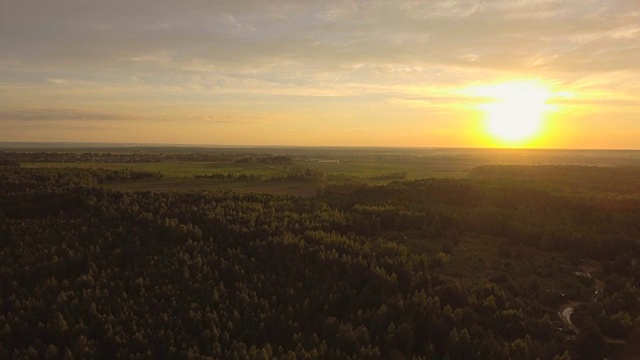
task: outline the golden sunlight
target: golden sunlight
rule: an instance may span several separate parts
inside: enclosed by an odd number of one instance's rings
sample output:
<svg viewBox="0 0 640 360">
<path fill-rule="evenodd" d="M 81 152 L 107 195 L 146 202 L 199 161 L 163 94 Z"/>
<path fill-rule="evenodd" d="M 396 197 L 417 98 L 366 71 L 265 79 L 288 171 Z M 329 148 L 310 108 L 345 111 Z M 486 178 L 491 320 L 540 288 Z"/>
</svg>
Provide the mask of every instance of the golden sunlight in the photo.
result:
<svg viewBox="0 0 640 360">
<path fill-rule="evenodd" d="M 490 98 L 493 101 L 481 105 L 480 109 L 485 113 L 486 121 L 486 131 L 500 146 L 523 146 L 542 134 L 545 114 L 553 107 L 546 103 L 552 94 L 549 88 L 538 82 L 514 82 L 480 87 L 475 90 L 476 95 Z"/>
</svg>

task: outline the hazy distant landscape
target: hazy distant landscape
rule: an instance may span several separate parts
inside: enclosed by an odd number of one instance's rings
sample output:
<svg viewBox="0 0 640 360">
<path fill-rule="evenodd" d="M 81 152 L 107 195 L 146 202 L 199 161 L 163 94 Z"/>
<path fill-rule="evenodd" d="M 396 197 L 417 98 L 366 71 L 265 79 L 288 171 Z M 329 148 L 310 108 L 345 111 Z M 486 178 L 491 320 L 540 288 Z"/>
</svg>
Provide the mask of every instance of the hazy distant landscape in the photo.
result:
<svg viewBox="0 0 640 360">
<path fill-rule="evenodd" d="M 0 358 L 36 357 L 120 358 L 165 356 L 171 358 L 270 358 L 579 359 L 631 359 L 638 354 L 640 308 L 637 259 L 640 253 L 640 151 L 565 150 L 272 147 L 232 148 L 82 145 L 78 147 L 4 144 L 0 153 L 0 252 L 3 299 L 0 321 Z"/>
<path fill-rule="evenodd" d="M 472 168 L 483 165 L 507 164 L 518 165 L 538 165 L 631 166 L 640 165 L 640 152 L 631 150 L 539 150 L 517 149 L 441 149 L 330 147 L 243 148 L 197 147 L 174 147 L 160 146 L 148 147 L 123 145 L 106 149 L 102 145 L 90 144 L 80 147 L 69 144 L 64 147 L 65 152 L 52 157 L 45 144 L 28 145 L 4 144 L 5 153 L 10 157 L 10 149 L 31 150 L 28 154 L 19 156 L 24 167 L 65 168 L 101 168 L 113 170 L 127 170 L 159 173 L 163 176 L 153 181 L 139 182 L 122 180 L 111 186 L 127 190 L 173 190 L 195 189 L 199 190 L 229 188 L 244 191 L 255 191 L 275 193 L 287 193 L 310 196 L 327 183 L 358 182 L 381 184 L 395 180 L 431 178 L 465 178 Z M 285 155 L 290 162 L 283 164 L 263 163 L 260 158 Z M 243 181 L 224 181 L 236 176 L 253 176 Z M 211 178 L 211 174 L 230 175 L 228 179 Z M 288 177 L 287 182 L 278 181 Z"/>
</svg>

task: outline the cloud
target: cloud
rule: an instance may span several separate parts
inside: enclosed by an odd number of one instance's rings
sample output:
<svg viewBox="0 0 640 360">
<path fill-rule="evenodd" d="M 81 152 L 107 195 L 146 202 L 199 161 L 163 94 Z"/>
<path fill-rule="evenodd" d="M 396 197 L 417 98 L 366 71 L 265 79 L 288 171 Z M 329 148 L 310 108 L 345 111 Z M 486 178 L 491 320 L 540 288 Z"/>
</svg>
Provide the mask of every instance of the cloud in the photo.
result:
<svg viewBox="0 0 640 360">
<path fill-rule="evenodd" d="M 412 99 L 395 98 L 391 98 L 386 100 L 389 103 L 395 105 L 399 105 L 403 107 L 416 108 L 432 107 L 433 103 L 430 100 Z"/>
<path fill-rule="evenodd" d="M 70 80 L 58 78 L 51 78 L 53 79 L 49 79 L 49 82 L 59 85 L 68 85 L 72 82 Z"/>
<path fill-rule="evenodd" d="M 597 61 L 589 44 L 602 39 L 597 45 L 600 51 L 618 52 L 637 43 L 637 29 L 639 5 L 627 0 L 610 1 L 605 5 L 596 0 L 572 1 L 549 0 L 525 1 L 494 0 L 485 2 L 448 0 L 356 2 L 346 1 L 233 1 L 194 1 L 186 2 L 140 0 L 134 3 L 119 1 L 112 2 L 64 0 L 53 2 L 25 0 L 5 5 L 8 16 L 2 20 L 7 31 L 0 41 L 6 57 L 19 59 L 26 64 L 47 65 L 54 69 L 68 69 L 75 64 L 87 68 L 143 71 L 145 64 L 178 71 L 194 69 L 193 64 L 200 64 L 201 71 L 230 71 L 248 69 L 265 72 L 302 64 L 311 70 L 318 67 L 347 67 L 357 63 L 443 64 L 501 69 L 534 68 L 541 62 L 531 61 L 531 54 L 546 58 L 544 69 L 608 70 L 612 66 L 639 69 L 640 63 L 628 59 L 639 52 L 637 48 L 618 54 L 624 59 L 611 64 Z"/>
<path fill-rule="evenodd" d="M 88 112 L 83 110 L 74 109 L 21 109 L 17 110 L 4 110 L 0 111 L 0 121 L 53 121 L 57 122 L 62 121 L 85 121 L 89 120 L 96 121 L 107 121 L 124 120 L 128 118 L 122 114 L 114 113 Z"/>
<path fill-rule="evenodd" d="M 197 120 L 208 123 L 217 124 L 256 124 L 267 123 L 272 120 L 268 117 L 263 116 L 247 115 L 207 115 L 198 117 Z"/>
</svg>

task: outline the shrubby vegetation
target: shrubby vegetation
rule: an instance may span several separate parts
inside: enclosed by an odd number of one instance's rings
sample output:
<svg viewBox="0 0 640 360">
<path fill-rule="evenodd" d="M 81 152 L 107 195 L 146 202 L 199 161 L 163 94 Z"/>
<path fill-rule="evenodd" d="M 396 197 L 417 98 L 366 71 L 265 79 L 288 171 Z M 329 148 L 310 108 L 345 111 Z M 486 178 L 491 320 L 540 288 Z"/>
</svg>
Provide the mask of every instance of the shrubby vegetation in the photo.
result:
<svg viewBox="0 0 640 360">
<path fill-rule="evenodd" d="M 314 198 L 221 192 L 132 193 L 101 188 L 99 184 L 127 177 L 157 176 L 105 170 L 30 169 L 8 166 L 0 168 L 0 310 L 0 358 L 186 358 L 449 359 L 588 359 L 608 354 L 608 338 L 623 339 L 633 334 L 640 314 L 639 267 L 636 260 L 640 254 L 640 199 L 634 191 L 571 193 L 508 176 L 486 174 L 467 180 L 425 180 L 374 186 L 356 182 L 328 186 Z M 575 320 L 581 330 L 577 336 L 569 336 L 555 313 L 567 301 L 583 301 Z M 593 302 L 594 281 L 571 274 L 582 263 L 598 264 L 603 270 L 594 275 L 606 286 Z"/>
<path fill-rule="evenodd" d="M 213 173 L 209 174 L 194 174 L 192 178 L 197 179 L 222 180 L 235 181 L 239 181 L 244 182 L 261 181 L 261 175 L 247 174 L 241 174 L 229 173 L 225 174 L 219 173 Z"/>
<path fill-rule="evenodd" d="M 289 165 L 294 162 L 290 156 L 265 154 L 242 154 L 225 152 L 217 153 L 208 153 L 204 152 L 194 153 L 182 153 L 174 151 L 161 152 L 153 148 L 149 148 L 144 151 L 120 152 L 115 153 L 99 151 L 86 152 L 72 151 L 68 152 L 50 151 L 33 151 L 29 152 L 9 151 L 0 151 L 0 167 L 3 162 L 10 161 L 14 163 L 22 162 L 43 163 L 82 163 L 86 162 L 109 163 L 156 163 L 179 162 L 255 162 L 272 165 Z"/>
<path fill-rule="evenodd" d="M 372 176 L 369 177 L 370 180 L 403 180 L 407 178 L 407 172 L 396 172 L 394 173 L 390 173 L 382 175 Z"/>
</svg>

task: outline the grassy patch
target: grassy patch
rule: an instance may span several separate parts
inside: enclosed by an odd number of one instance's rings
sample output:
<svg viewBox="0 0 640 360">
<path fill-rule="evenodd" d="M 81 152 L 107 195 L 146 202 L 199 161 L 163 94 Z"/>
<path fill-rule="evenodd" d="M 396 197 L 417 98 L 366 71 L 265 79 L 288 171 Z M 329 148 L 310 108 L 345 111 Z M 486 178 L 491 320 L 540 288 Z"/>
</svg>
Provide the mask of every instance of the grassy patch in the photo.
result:
<svg viewBox="0 0 640 360">
<path fill-rule="evenodd" d="M 85 163 L 46 163 L 28 163 L 22 164 L 23 167 L 34 168 L 101 168 L 115 170 L 121 170 L 128 169 L 138 171 L 146 171 L 159 172 L 163 174 L 168 178 L 192 178 L 195 174 L 228 173 L 261 175 L 263 179 L 267 179 L 286 174 L 285 171 L 259 163 L 221 163 L 199 162 L 187 162 L 145 163 L 95 163 L 91 162 Z"/>
<path fill-rule="evenodd" d="M 365 159 L 360 160 L 348 160 L 337 162 L 301 161 L 296 162 L 297 166 L 313 168 L 320 170 L 327 174 L 342 174 L 366 178 L 378 176 L 382 176 L 393 173 L 400 173 L 405 172 L 408 179 L 435 178 L 461 178 L 466 177 L 467 171 L 463 169 L 459 169 L 450 165 L 446 166 L 439 164 L 433 164 L 426 161 L 400 161 L 392 159 L 373 160 Z"/>
</svg>

